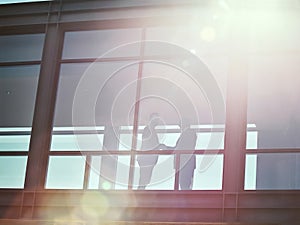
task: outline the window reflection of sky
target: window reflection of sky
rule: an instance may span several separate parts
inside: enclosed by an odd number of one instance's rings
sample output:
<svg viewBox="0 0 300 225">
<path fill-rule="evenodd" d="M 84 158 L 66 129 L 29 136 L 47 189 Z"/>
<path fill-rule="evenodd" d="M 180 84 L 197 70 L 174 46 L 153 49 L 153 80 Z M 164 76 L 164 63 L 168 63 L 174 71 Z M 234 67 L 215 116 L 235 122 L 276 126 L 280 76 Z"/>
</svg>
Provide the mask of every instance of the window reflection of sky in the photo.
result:
<svg viewBox="0 0 300 225">
<path fill-rule="evenodd" d="M 203 172 L 196 168 L 195 173 L 195 177 L 193 190 L 220 190 L 222 186 L 223 155 L 219 155 L 210 168 Z M 163 155 L 159 157 L 159 162 L 165 161 L 167 157 L 170 163 L 159 163 L 153 174 L 153 179 L 158 180 L 162 171 L 168 172 L 170 179 L 165 179 L 161 182 L 157 182 L 150 186 L 149 189 L 156 190 L 172 190 L 174 187 L 174 179 L 173 156 Z M 48 175 L 47 188 L 73 188 L 69 187 L 56 185 L 58 180 L 64 180 L 65 174 L 60 172 L 59 168 L 63 167 L 67 164 L 76 167 L 77 161 L 72 159 L 67 162 L 59 156 L 56 156 L 61 160 L 53 162 L 50 166 L 51 176 Z M 124 170 L 124 166 L 129 168 L 130 160 L 130 156 L 117 156 L 116 181 L 115 189 L 127 189 L 126 180 L 128 181 L 128 170 Z M 76 138 L 74 134 L 54 134 L 52 141 L 52 150 L 76 150 Z M 256 181 L 256 156 L 253 157 L 247 156 L 246 163 L 246 170 L 245 189 L 255 189 Z M 1 136 L 1 150 L 8 150 L 7 144 L 11 150 L 20 150 L 20 145 L 23 143 L 23 148 L 28 149 L 29 140 L 21 143 L 22 140 L 20 135 Z M 20 184 L 16 185 L 17 180 L 20 180 L 20 176 L 24 176 L 26 167 L 14 168 L 14 175 L 10 178 L 16 178 L 7 180 L 4 184 L 4 178 L 1 187 L 8 186 L 21 187 Z M 171 146 L 175 146 L 180 133 L 174 132 L 172 133 L 161 133 L 158 135 L 163 137 L 162 143 Z M 198 137 L 196 149 L 205 149 L 209 140 L 211 133 L 207 132 L 198 132 Z M 120 139 L 119 150 L 130 150 L 132 138 L 132 134 L 120 134 Z M 81 172 L 76 175 L 70 170 L 67 176 L 74 178 L 74 188 L 82 188 L 84 165 L 80 167 Z M 257 147 L 257 131 L 250 130 L 248 133 L 247 147 L 254 149 Z M 89 188 L 98 189 L 99 177 L 99 172 L 92 170 L 90 175 Z M 0 132 L 30 132 L 30 128 L 2 128 Z M 64 131 L 72 133 L 73 127 L 55 127 L 53 131 L 60 132 Z M 92 167 L 100 168 L 101 156 L 97 156 L 97 160 L 93 157 Z M 10 160 L 2 162 L 2 167 L 6 169 L 7 176 L 7 169 L 12 168 L 7 164 L 14 165 Z M 95 128 L 100 132 L 99 137 L 102 141 L 105 135 L 100 133 L 104 131 L 103 126 Z M 196 129 L 207 128 L 209 125 L 195 126 L 191 126 Z M 199 165 L 203 156 L 197 154 L 197 161 Z M 170 129 L 180 129 L 175 125 L 166 127 Z M 122 127 L 121 132 L 132 129 L 129 127 Z M 138 169 L 135 172 L 135 182 L 139 176 Z M 15 141 L 10 141 L 11 138 L 18 139 L 19 143 Z M 223 142 L 217 149 L 224 148 Z M 248 125 L 248 128 L 255 128 L 255 125 Z M 138 140 L 141 140 L 141 134 L 138 134 Z M 140 149 L 140 141 L 138 141 L 138 149 Z M 78 187 L 76 180 L 81 182 Z M 89 134 L 85 134 L 86 138 L 88 139 Z M 82 127 L 83 130 L 89 127 Z M 92 145 L 91 148 L 86 150 L 92 150 Z M 165 166 L 164 169 L 160 167 Z"/>
</svg>

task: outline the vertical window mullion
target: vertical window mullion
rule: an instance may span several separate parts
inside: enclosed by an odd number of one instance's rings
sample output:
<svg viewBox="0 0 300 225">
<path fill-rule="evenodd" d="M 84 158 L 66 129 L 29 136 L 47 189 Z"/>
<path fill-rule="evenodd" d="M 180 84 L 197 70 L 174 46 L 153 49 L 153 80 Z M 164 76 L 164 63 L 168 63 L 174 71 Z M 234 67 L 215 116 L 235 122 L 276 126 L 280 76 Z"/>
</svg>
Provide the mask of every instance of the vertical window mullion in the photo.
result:
<svg viewBox="0 0 300 225">
<path fill-rule="evenodd" d="M 48 25 L 44 45 L 39 79 L 32 129 L 32 133 L 30 143 L 30 148 L 28 160 L 28 164 L 25 183 L 25 189 L 28 190 L 44 189 L 46 174 L 48 163 L 48 155 L 50 147 L 51 131 L 53 119 L 56 93 L 58 82 L 59 60 L 62 49 L 63 35 L 56 23 L 52 25 Z"/>
<path fill-rule="evenodd" d="M 140 54 L 140 62 L 139 62 L 137 83 L 136 98 L 134 116 L 134 121 L 132 145 L 131 153 L 130 166 L 129 174 L 128 187 L 130 191 L 133 187 L 134 178 L 136 153 L 137 147 L 137 143 L 139 123 L 139 113 L 140 99 L 141 89 L 142 81 L 141 83 L 142 78 L 143 68 L 143 63 L 145 47 L 145 43 L 144 42 L 146 34 L 146 28 L 142 28 L 142 36 Z"/>
</svg>

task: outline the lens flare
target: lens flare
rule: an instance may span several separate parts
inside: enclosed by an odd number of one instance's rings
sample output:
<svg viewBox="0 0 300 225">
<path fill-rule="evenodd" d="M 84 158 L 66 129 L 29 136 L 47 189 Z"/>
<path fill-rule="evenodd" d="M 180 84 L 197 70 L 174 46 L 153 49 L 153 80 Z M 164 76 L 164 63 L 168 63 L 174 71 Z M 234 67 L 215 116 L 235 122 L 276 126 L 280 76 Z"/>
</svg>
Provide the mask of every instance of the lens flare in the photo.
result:
<svg viewBox="0 0 300 225">
<path fill-rule="evenodd" d="M 80 204 L 80 207 L 84 217 L 88 217 L 90 219 L 97 218 L 105 215 L 109 208 L 109 203 L 107 197 L 102 194 L 98 192 L 93 192 L 91 193 L 86 193 L 82 196 Z"/>
<path fill-rule="evenodd" d="M 202 40 L 206 41 L 207 42 L 211 42 L 215 40 L 216 36 L 216 32 L 215 28 L 208 26 L 206 27 L 204 27 L 201 31 L 200 35 Z"/>
</svg>

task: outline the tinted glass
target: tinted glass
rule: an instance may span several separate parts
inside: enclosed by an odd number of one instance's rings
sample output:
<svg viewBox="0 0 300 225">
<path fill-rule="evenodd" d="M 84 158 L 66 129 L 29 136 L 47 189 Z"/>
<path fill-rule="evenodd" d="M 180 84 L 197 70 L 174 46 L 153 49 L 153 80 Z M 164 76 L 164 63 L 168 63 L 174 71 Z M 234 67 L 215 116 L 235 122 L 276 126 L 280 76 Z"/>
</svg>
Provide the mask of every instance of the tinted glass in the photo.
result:
<svg viewBox="0 0 300 225">
<path fill-rule="evenodd" d="M 10 35 L 0 36 L 0 62 L 5 62 L 26 61 L 41 60 L 42 53 L 44 41 L 44 34 L 26 34 L 22 35 Z"/>
<path fill-rule="evenodd" d="M 0 67 L 0 106 L 1 104 L 0 113 L 0 150 L 9 151 L 27 151 L 29 147 L 29 142 L 35 102 L 40 67 L 36 65 L 37 66 L 6 66 Z"/>
<path fill-rule="evenodd" d="M 100 30 L 73 32 L 66 32 L 65 37 L 65 42 L 63 52 L 63 59 L 79 58 L 83 58 L 114 57 L 138 56 L 140 53 L 140 45 L 135 45 L 135 48 L 130 47 L 126 47 L 126 43 L 127 44 L 141 40 L 141 29 L 117 29 L 113 30 Z M 114 49 L 119 47 L 123 46 L 121 51 L 114 52 Z"/>
<path fill-rule="evenodd" d="M 135 103 L 136 88 L 138 65 L 134 62 L 102 62 L 90 64 L 86 63 L 70 64 L 62 64 L 57 97 L 54 124 L 52 144 L 52 150 L 116 150 L 121 149 L 125 150 L 131 148 L 131 138 L 132 130 L 125 130 L 120 128 L 123 126 L 133 126 L 133 119 Z M 129 137 L 124 138 L 124 136 L 129 135 Z"/>
<path fill-rule="evenodd" d="M 299 42 L 300 34 L 300 17 L 296 12 L 288 11 L 284 11 L 280 12 L 276 11 L 262 12 L 258 11 L 254 13 L 251 24 L 249 28 L 250 33 L 249 38 L 249 49 L 250 55 L 248 59 L 248 123 L 256 126 L 248 129 L 247 142 L 250 138 L 253 144 L 253 132 L 256 132 L 257 145 L 246 146 L 250 148 L 266 149 L 271 148 L 300 148 L 299 138 L 300 124 L 300 111 L 299 102 L 300 92 L 299 88 L 300 82 L 300 63 L 299 65 L 300 56 L 299 52 L 300 46 Z"/>
<path fill-rule="evenodd" d="M 300 190 L 300 175 L 299 171 L 300 163 L 300 153 L 262 153 L 260 154 L 250 154 L 246 155 L 245 185 L 244 186 L 245 190 Z"/>
</svg>

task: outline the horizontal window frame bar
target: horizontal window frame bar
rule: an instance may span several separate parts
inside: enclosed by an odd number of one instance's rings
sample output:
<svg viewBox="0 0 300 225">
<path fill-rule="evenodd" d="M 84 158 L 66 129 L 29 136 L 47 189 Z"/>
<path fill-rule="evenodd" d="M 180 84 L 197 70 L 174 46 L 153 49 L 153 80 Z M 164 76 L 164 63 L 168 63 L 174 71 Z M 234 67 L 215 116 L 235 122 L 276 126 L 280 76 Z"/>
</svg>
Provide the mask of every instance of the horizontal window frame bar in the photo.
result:
<svg viewBox="0 0 300 225">
<path fill-rule="evenodd" d="M 73 132 L 63 131 L 55 131 L 51 134 L 54 135 L 73 135 L 94 134 L 105 134 L 105 131 L 101 131 L 77 131 Z M 216 133 L 225 132 L 224 129 L 217 128 L 213 129 L 213 130 L 209 128 L 205 128 L 201 129 L 197 128 L 198 129 L 192 129 L 196 132 L 201 133 L 205 133 L 209 132 Z M 177 133 L 181 133 L 179 129 L 178 130 L 174 129 L 165 129 L 167 130 L 160 129 L 156 129 L 157 133 L 162 134 Z M 121 131 L 117 133 L 121 134 L 131 134 L 133 133 L 132 130 L 121 130 Z M 141 134 L 142 133 L 142 129 L 139 129 L 139 132 L 137 133 Z M 162 131 L 168 131 L 166 132 L 160 132 Z M 1 132 L 0 134 L 1 136 Z"/>
<path fill-rule="evenodd" d="M 300 148 L 281 148 L 279 149 L 274 148 L 270 149 L 244 149 L 243 153 L 246 154 L 256 154 L 265 153 L 263 154 L 272 153 L 300 153 Z"/>
<path fill-rule="evenodd" d="M 0 67 L 5 67 L 16 66 L 20 66 L 39 65 L 43 62 L 40 60 L 35 60 L 31 61 L 14 61 L 0 62 Z"/>
<path fill-rule="evenodd" d="M 28 156 L 29 151 L 27 150 L 21 151 L 17 150 L 19 151 L 1 151 L 0 149 L 0 156 Z"/>
<path fill-rule="evenodd" d="M 183 154 L 196 154 L 194 155 L 201 154 L 199 155 L 208 154 L 223 154 L 226 152 L 225 149 L 198 149 L 196 150 L 130 150 L 132 151 L 124 150 L 87 150 L 77 151 L 69 150 L 71 151 L 65 150 L 61 150 L 63 151 L 57 150 L 51 151 L 50 150 L 49 155 L 129 155 L 133 153 L 133 152 L 137 155 L 151 155 L 155 154 L 156 155 Z M 280 154 L 287 153 L 300 153 L 300 149 L 278 149 L 280 150 L 272 149 L 264 149 L 263 151 L 259 150 L 249 150 L 242 152 L 246 155 L 276 153 Z"/>
<path fill-rule="evenodd" d="M 99 58 L 92 58 L 94 57 L 88 58 L 79 58 L 65 59 L 61 59 L 60 62 L 62 64 L 69 64 L 82 63 L 86 63 L 103 62 L 111 62 L 128 61 L 134 61 L 143 59 L 139 56 L 134 56 L 132 57 L 117 57 Z"/>
<path fill-rule="evenodd" d="M 0 35 L 17 35 L 32 34 L 36 34 L 45 33 L 46 29 L 46 24 L 25 24 L 23 25 L 15 25 L 1 26 L 0 24 Z M 0 16 L 2 17 L 0 18 L 6 18 L 4 17 Z M 15 14 L 14 17 L 16 16 Z"/>
<path fill-rule="evenodd" d="M 49 156 L 61 156 L 65 155 L 68 156 L 72 155 L 77 156 L 79 155 L 86 156 L 117 155 L 132 155 L 133 152 L 137 155 L 171 155 L 192 154 L 197 155 L 212 154 L 216 154 L 221 155 L 225 153 L 224 149 L 216 149 L 214 150 L 210 149 L 208 150 L 145 150 L 138 150 L 126 151 L 120 150 L 122 151 L 114 150 L 109 150 L 89 151 L 57 151 L 57 150 L 49 152 Z"/>
<path fill-rule="evenodd" d="M 72 135 L 91 134 L 105 134 L 105 130 L 77 130 L 75 131 L 52 131 L 52 135 Z M 19 135 L 31 135 L 31 131 L 0 131 L 0 136 Z M 200 133 L 211 132 L 225 132 L 225 129 L 223 128 L 191 128 L 196 132 Z M 156 129 L 157 132 L 162 134 L 173 133 L 181 133 L 180 130 L 181 129 Z M 123 129 L 125 130 L 119 130 L 119 134 L 128 134 L 128 133 L 132 134 L 132 130 L 127 130 Z M 141 133 L 142 133 L 143 129 L 141 129 L 137 130 Z"/>
<path fill-rule="evenodd" d="M 0 136 L 14 136 L 27 135 L 31 135 L 31 132 L 29 131 L 14 131 L 10 132 L 9 131 L 5 132 L 0 132 Z"/>
<path fill-rule="evenodd" d="M 158 60 L 177 59 L 175 60 L 182 59 L 186 59 L 186 57 L 182 57 L 181 55 L 155 55 L 145 55 L 143 56 L 131 56 L 125 57 L 127 56 L 122 57 L 118 57 L 96 58 L 92 57 L 82 58 L 70 58 L 64 59 L 63 57 L 60 61 L 61 64 L 66 64 L 81 63 L 85 63 L 104 62 L 110 62 L 129 61 L 136 61 L 147 60 L 151 61 L 152 60 Z M 204 54 L 204 56 L 229 56 L 228 54 L 224 52 L 223 54 L 216 53 L 208 54 Z"/>
</svg>

